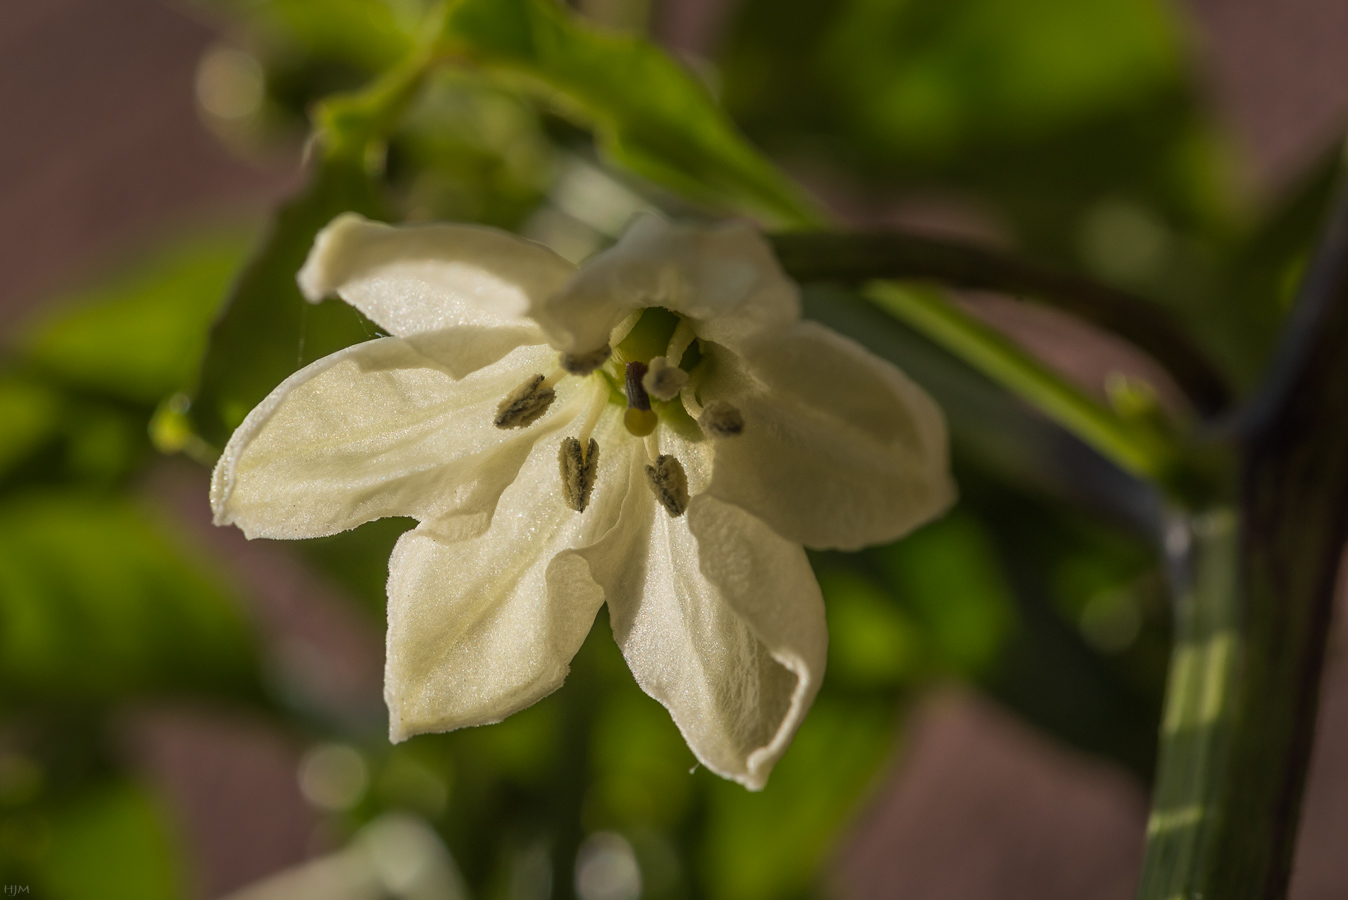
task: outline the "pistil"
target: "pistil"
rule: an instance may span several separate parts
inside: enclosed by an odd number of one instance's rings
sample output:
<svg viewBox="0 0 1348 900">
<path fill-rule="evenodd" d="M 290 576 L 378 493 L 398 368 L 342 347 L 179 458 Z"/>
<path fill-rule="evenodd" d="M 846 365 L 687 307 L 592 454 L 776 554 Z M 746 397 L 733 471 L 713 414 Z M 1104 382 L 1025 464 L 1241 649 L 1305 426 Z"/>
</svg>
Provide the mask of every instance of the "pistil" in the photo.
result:
<svg viewBox="0 0 1348 900">
<path fill-rule="evenodd" d="M 628 362 L 625 369 L 625 390 L 628 400 L 628 408 L 624 416 L 624 426 L 633 436 L 644 437 L 652 433 L 658 424 L 658 416 L 651 408 L 650 399 L 642 383 L 649 367 L 643 362 Z"/>
</svg>

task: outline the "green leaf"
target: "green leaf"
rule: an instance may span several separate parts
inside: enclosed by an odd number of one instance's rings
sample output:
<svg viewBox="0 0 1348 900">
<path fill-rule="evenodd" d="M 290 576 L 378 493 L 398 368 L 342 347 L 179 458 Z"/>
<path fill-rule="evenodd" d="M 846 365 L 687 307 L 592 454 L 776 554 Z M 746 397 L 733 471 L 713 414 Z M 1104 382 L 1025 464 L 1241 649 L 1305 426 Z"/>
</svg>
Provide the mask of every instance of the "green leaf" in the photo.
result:
<svg viewBox="0 0 1348 900">
<path fill-rule="evenodd" d="M 380 209 L 371 182 L 360 161 L 347 156 L 319 153 L 308 186 L 279 209 L 269 233 L 238 279 L 222 314 L 210 331 L 210 338 L 191 412 L 192 420 L 201 437 L 219 448 L 248 412 L 284 379 L 304 365 L 344 347 L 375 336 L 373 328 L 354 308 L 333 299 L 315 306 L 305 302 L 296 285 L 296 275 L 307 256 L 317 232 L 340 213 L 351 210 L 377 218 Z"/>
<path fill-rule="evenodd" d="M 317 3 L 312 0 L 190 0 L 193 4 L 238 19 L 263 36 L 269 45 L 278 45 L 290 54 L 325 61 L 340 61 L 369 73 L 380 71 L 400 59 L 412 45 L 414 33 L 421 22 L 419 5 L 385 0 L 327 0 Z"/>
<path fill-rule="evenodd" d="M 129 783 L 113 783 L 86 791 L 60 809 L 52 818 L 50 842 L 35 872 L 40 882 L 40 896 L 60 900 L 176 900 L 187 894 L 184 874 L 165 814 L 144 789 Z"/>
<path fill-rule="evenodd" d="M 1229 227 L 1236 207 L 1226 145 L 1200 104 L 1181 23 L 1164 0 L 842 0 L 820 3 L 751 0 L 741 5 L 719 55 L 726 106 L 760 147 L 824 160 L 841 195 L 872 214 L 907 208 L 914 217 L 1011 235 L 1021 251 L 1073 264 L 1092 263 L 1082 245 L 1097 243 L 1129 260 L 1140 289 L 1181 294 L 1202 274 L 1207 247 L 1189 246 Z M 1111 206 L 1139 212 L 1151 241 L 1090 240 Z"/>
<path fill-rule="evenodd" d="M 237 602 L 206 567 L 180 545 L 155 518 L 130 501 L 48 491 L 10 499 L 0 505 L 0 706 L 110 700 L 130 693 L 202 690 L 254 695 L 256 666 L 250 632 Z"/>
<path fill-rule="evenodd" d="M 709 897 L 745 900 L 804 896 L 835 843 L 837 832 L 853 813 L 865 787 L 871 782 L 892 746 L 896 734 L 892 702 L 841 702 L 821 695 L 815 703 L 789 749 L 774 769 L 767 789 L 754 794 L 733 783 L 721 781 L 710 785 L 706 823 L 703 828 L 702 861 Z"/>
<path fill-rule="evenodd" d="M 779 225 L 814 226 L 822 217 L 800 191 L 742 136 L 708 91 L 694 76 L 649 42 L 602 33 L 565 12 L 560 4 L 546 0 L 465 0 L 452 10 L 447 27 L 451 46 L 488 66 L 518 74 L 556 94 L 564 107 L 595 129 L 602 150 L 615 161 L 669 189 L 719 208 L 742 208 Z"/>
<path fill-rule="evenodd" d="M 974 674 L 986 670 L 996 658 L 1015 620 L 1015 601 L 991 540 L 975 517 L 956 511 L 889 546 L 870 551 L 907 609 L 922 623 L 935 652 L 950 669 L 963 674 Z"/>
<path fill-rule="evenodd" d="M 151 406 L 190 384 L 204 350 L 206 331 L 246 253 L 246 238 L 238 234 L 206 234 L 172 243 L 102 286 L 69 297 L 22 330 L 17 347 L 28 363 L 67 384 Z"/>
<path fill-rule="evenodd" d="M 28 457 L 53 437 L 59 427 L 63 408 L 62 399 L 58 393 L 41 384 L 13 378 L 0 379 L 0 422 L 5 423 L 0 430 L 0 477 Z"/>
<path fill-rule="evenodd" d="M 861 688 L 898 686 L 913 680 L 922 673 L 929 653 L 926 645 L 928 638 L 885 588 L 850 566 L 831 560 L 827 563 L 815 563 L 815 569 L 825 601 L 829 639 L 827 672 L 830 685 Z"/>
</svg>

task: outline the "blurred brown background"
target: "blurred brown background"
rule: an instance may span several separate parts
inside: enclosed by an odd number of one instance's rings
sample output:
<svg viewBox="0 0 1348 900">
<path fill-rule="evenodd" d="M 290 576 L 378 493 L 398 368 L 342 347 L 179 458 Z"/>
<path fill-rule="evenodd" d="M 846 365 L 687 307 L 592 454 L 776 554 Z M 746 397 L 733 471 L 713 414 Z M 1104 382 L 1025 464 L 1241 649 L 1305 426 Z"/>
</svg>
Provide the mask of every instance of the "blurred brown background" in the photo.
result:
<svg viewBox="0 0 1348 900">
<path fill-rule="evenodd" d="M 0 111 L 11 138 L 0 142 L 0 323 L 6 328 L 103 263 L 203 214 L 235 218 L 265 207 L 294 184 L 295 158 L 257 169 L 237 161 L 199 124 L 193 94 L 195 66 L 203 50 L 219 37 L 210 26 L 155 0 L 7 0 L 0 15 Z M 1147 797 L 1130 775 L 1052 744 L 981 698 L 954 688 L 929 696 L 873 807 L 858 821 L 838 853 L 832 882 L 845 897 L 961 898 L 1124 898 L 1130 896 L 1140 858 Z M 194 851 L 195 881 L 201 897 L 216 897 L 305 858 L 325 845 L 317 816 L 305 807 L 294 778 L 300 748 L 260 725 L 201 710 L 141 710 L 126 721 L 126 749 L 161 791 Z M 1240 164 L 1252 197 L 1272 196 L 1316 157 L 1343 126 L 1348 107 L 1348 7 L 1342 0 L 1189 0 L 1187 8 L 1209 91 L 1246 154 Z M 202 472 L 167 463 L 147 487 L 260 598 L 253 614 L 269 633 L 280 664 L 305 668 L 316 689 L 378 701 L 382 637 L 347 614 L 332 589 L 278 546 L 248 545 L 239 534 L 209 527 Z M 1344 628 L 1335 633 L 1292 891 L 1297 900 L 1348 896 L 1348 671 L 1343 660 Z M 713 45 L 725 13 L 719 0 L 667 0 L 654 17 L 660 38 L 680 53 L 697 54 Z"/>
</svg>

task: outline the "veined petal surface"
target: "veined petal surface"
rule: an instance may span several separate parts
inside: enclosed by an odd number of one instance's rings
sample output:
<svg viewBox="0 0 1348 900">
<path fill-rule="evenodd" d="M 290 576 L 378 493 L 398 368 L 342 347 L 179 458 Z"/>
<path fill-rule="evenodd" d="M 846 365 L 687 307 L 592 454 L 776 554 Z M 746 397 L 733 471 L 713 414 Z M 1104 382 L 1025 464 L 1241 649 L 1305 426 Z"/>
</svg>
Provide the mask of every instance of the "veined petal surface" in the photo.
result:
<svg viewBox="0 0 1348 900">
<path fill-rule="evenodd" d="M 501 361 L 457 381 L 404 340 L 389 337 L 355 345 L 308 366 L 288 379 L 252 412 L 232 436 L 213 473 L 211 498 L 216 524 L 237 524 L 249 537 L 300 538 L 333 534 L 382 516 L 414 516 L 449 538 L 485 531 L 502 492 L 513 482 L 535 443 L 550 437 L 572 420 L 584 402 L 577 378 L 557 386 L 558 397 L 545 417 L 526 430 L 500 430 L 493 425 L 497 403 L 521 382 L 555 364 L 555 352 L 544 345 L 518 348 Z"/>
<path fill-rule="evenodd" d="M 785 539 L 817 548 L 859 549 L 864 546 L 891 541 L 944 511 L 956 496 L 948 468 L 947 437 L 943 415 L 926 393 L 891 365 L 875 357 L 859 345 L 813 322 L 802 322 L 744 343 L 737 354 L 715 347 L 709 355 L 707 375 L 698 391 L 702 401 L 724 400 L 738 407 L 744 418 L 743 434 L 716 441 L 714 476 L 708 493 L 764 520 Z"/>
<path fill-rule="evenodd" d="M 673 225 L 651 214 L 638 219 L 615 245 L 587 262 L 563 290 L 534 304 L 530 312 L 559 351 L 582 353 L 607 343 L 610 333 L 631 311 L 646 307 L 663 307 L 687 317 L 697 336 L 730 346 L 764 330 L 785 326 L 801 316 L 797 287 L 785 276 L 765 240 L 749 225 L 734 223 L 710 228 Z"/>
<path fill-rule="evenodd" d="M 555 441 L 540 441 L 505 495 L 487 533 L 472 539 L 448 542 L 420 527 L 401 537 L 390 561 L 385 697 L 390 713 L 390 736 L 396 742 L 416 734 L 496 722 L 559 688 L 605 597 L 597 584 L 556 561 L 571 548 L 587 546 L 613 527 L 628 489 L 632 443 L 603 439 L 596 485 L 589 507 L 579 515 L 562 502 Z M 616 406 L 607 415 L 609 432 L 619 419 Z"/>
<path fill-rule="evenodd" d="M 437 224 L 392 227 L 346 212 L 321 231 L 298 279 L 302 291 L 313 303 L 335 293 L 392 335 L 409 339 L 458 378 L 494 361 L 519 345 L 544 342 L 540 330 L 526 315 L 532 305 L 560 289 L 576 270 L 572 264 L 545 247 L 497 229 L 477 225 Z"/>
<path fill-rule="evenodd" d="M 757 791 L 765 785 L 770 770 L 785 749 L 818 690 L 826 654 L 826 630 L 820 593 L 803 551 L 743 511 L 705 496 L 695 496 L 685 516 L 673 518 L 655 503 L 644 483 L 644 453 L 633 457 L 632 485 L 617 526 L 595 545 L 559 557 L 554 567 L 574 570 L 576 581 L 591 579 L 607 598 L 615 637 L 642 690 L 666 706 L 696 757 L 712 771 Z M 705 452 L 666 435 L 664 450 L 682 460 L 694 493 L 706 482 L 709 467 Z"/>
</svg>

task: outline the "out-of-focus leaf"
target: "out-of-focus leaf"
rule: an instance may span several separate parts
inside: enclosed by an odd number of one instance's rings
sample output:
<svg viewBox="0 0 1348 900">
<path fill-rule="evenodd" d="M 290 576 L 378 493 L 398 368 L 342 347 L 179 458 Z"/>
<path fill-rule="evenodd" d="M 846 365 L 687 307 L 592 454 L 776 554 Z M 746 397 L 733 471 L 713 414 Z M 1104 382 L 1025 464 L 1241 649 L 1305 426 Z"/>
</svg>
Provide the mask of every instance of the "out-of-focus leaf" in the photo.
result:
<svg viewBox="0 0 1348 900">
<path fill-rule="evenodd" d="M 894 712 L 890 702 L 845 702 L 822 696 L 815 703 L 787 753 L 775 767 L 767 790 L 751 793 L 732 783 L 719 781 L 709 786 L 707 818 L 702 837 L 703 883 L 709 897 L 731 900 L 758 900 L 805 895 L 836 838 L 837 830 L 855 810 L 856 804 L 890 750 L 895 736 Z"/>
<path fill-rule="evenodd" d="M 855 115 L 876 136 L 917 156 L 978 141 L 1015 142 L 1026 136 L 1054 131 L 1172 84 L 1180 73 L 1179 34 L 1164 7 L 1149 0 L 1020 0 L 1013 4 L 967 0 L 900 4 L 860 0 L 848 4 L 820 50 L 819 60 Z"/>
<path fill-rule="evenodd" d="M 403 208 L 411 219 L 442 219 L 479 222 L 515 230 L 540 203 L 555 174 L 554 150 L 544 134 L 538 112 L 523 98 L 492 83 L 480 73 L 448 68 L 434 72 L 390 139 L 388 173 Z"/>
<path fill-rule="evenodd" d="M 601 700 L 591 732 L 591 758 L 594 783 L 590 789 L 587 812 L 592 820 L 586 824 L 614 829 L 673 828 L 687 812 L 695 787 L 687 772 L 696 763 L 665 708 L 641 693 L 625 671 L 613 678 L 618 684 Z"/>
<path fill-rule="evenodd" d="M 1331 151 L 1233 249 L 1220 274 L 1219 281 L 1203 305 L 1192 314 L 1198 333 L 1244 387 L 1252 386 L 1265 369 L 1297 291 L 1305 266 L 1323 225 L 1343 169 L 1340 145 L 1335 141 Z"/>
<path fill-rule="evenodd" d="M 354 211 L 377 218 L 380 210 L 372 184 L 359 160 L 318 153 L 309 183 L 298 195 L 279 208 L 269 233 L 239 278 L 220 317 L 213 326 L 190 415 L 202 438 L 220 448 L 247 413 L 284 379 L 305 364 L 377 334 L 367 320 L 348 305 L 331 299 L 315 306 L 304 301 L 295 280 L 318 231 L 341 212 Z"/>
<path fill-rule="evenodd" d="M 982 677 L 985 686 L 1022 716 L 1054 736 L 1089 753 L 1114 759 L 1146 778 L 1154 765 L 1157 724 L 1168 659 L 1170 615 L 1154 539 L 1043 501 L 981 478 L 964 478 L 965 501 L 996 546 L 1002 566 L 1015 590 L 1018 624 L 994 668 Z M 1112 647 L 1093 639 L 1097 624 L 1086 612 L 1101 602 L 1134 604 L 1133 638 L 1125 645 L 1117 623 L 1106 622 Z"/>
<path fill-rule="evenodd" d="M 388 578 L 388 560 L 399 537 L 416 523 L 410 518 L 386 518 L 364 524 L 359 528 L 334 535 L 302 542 L 296 546 L 311 561 L 350 592 L 381 623 L 385 618 L 386 585 Z"/>
<path fill-rule="evenodd" d="M 129 501 L 52 492 L 12 498 L 0 505 L 0 706 L 65 701 L 101 701 L 135 692 L 220 691 L 247 696 L 255 692 L 255 667 L 250 632 L 235 601 L 202 564 L 180 546 L 153 517 Z"/>
<path fill-rule="evenodd" d="M 62 412 L 62 399 L 58 393 L 43 385 L 30 381 L 11 378 L 0 380 L 0 438 L 0 477 L 5 476 L 9 470 L 49 440 L 58 428 Z"/>
<path fill-rule="evenodd" d="M 114 783 L 95 787 L 66 802 L 51 818 L 49 845 L 34 873 L 40 878 L 37 895 L 57 900 L 177 900 L 187 893 L 180 853 L 162 811 L 146 791 L 131 783 Z"/>
<path fill-rule="evenodd" d="M 278 54 L 315 61 L 339 61 L 358 68 L 371 75 L 398 61 L 409 49 L 427 3 L 380 0 L 190 0 L 195 5 L 240 21 L 270 44 L 279 45 Z"/>
<path fill-rule="evenodd" d="M 912 679 L 930 668 L 926 637 L 890 593 L 874 579 L 866 577 L 854 567 L 817 563 L 815 568 L 825 600 L 829 630 L 828 679 L 831 684 L 859 688 L 894 687 Z"/>
<path fill-rule="evenodd" d="M 996 548 L 975 518 L 956 511 L 887 547 L 869 551 L 868 556 L 877 561 L 906 608 L 921 622 L 939 657 L 958 672 L 975 673 L 986 669 L 995 659 L 1014 621 L 1015 600 L 997 557 Z"/>
<path fill-rule="evenodd" d="M 466 0 L 452 8 L 447 26 L 451 44 L 484 64 L 520 74 L 555 93 L 564 106 L 595 128 L 602 148 L 614 160 L 664 187 L 720 208 L 737 206 L 779 225 L 814 225 L 820 216 L 797 188 L 752 146 L 747 143 L 704 86 L 654 45 L 642 40 L 601 33 L 548 0 Z"/>
<path fill-rule="evenodd" d="M 101 287 L 69 297 L 22 330 L 17 348 L 27 361 L 66 384 L 149 405 L 190 384 L 205 345 L 205 332 L 245 254 L 246 238 L 236 234 L 215 234 L 195 237 L 164 248 Z"/>
<path fill-rule="evenodd" d="M 1035 249 L 1071 257 L 1076 253 L 1078 220 L 1103 198 L 1120 195 L 1139 198 L 1184 221 L 1206 221 L 1224 213 L 1225 195 L 1210 188 L 1219 177 L 1215 147 L 1198 138 L 1206 128 L 1186 79 L 1181 28 L 1156 0 L 915 0 L 903 3 L 863 0 L 816 4 L 756 0 L 742 7 L 722 58 L 726 105 L 752 136 L 773 150 L 812 157 L 874 188 L 947 188 L 987 210 Z"/>
</svg>

